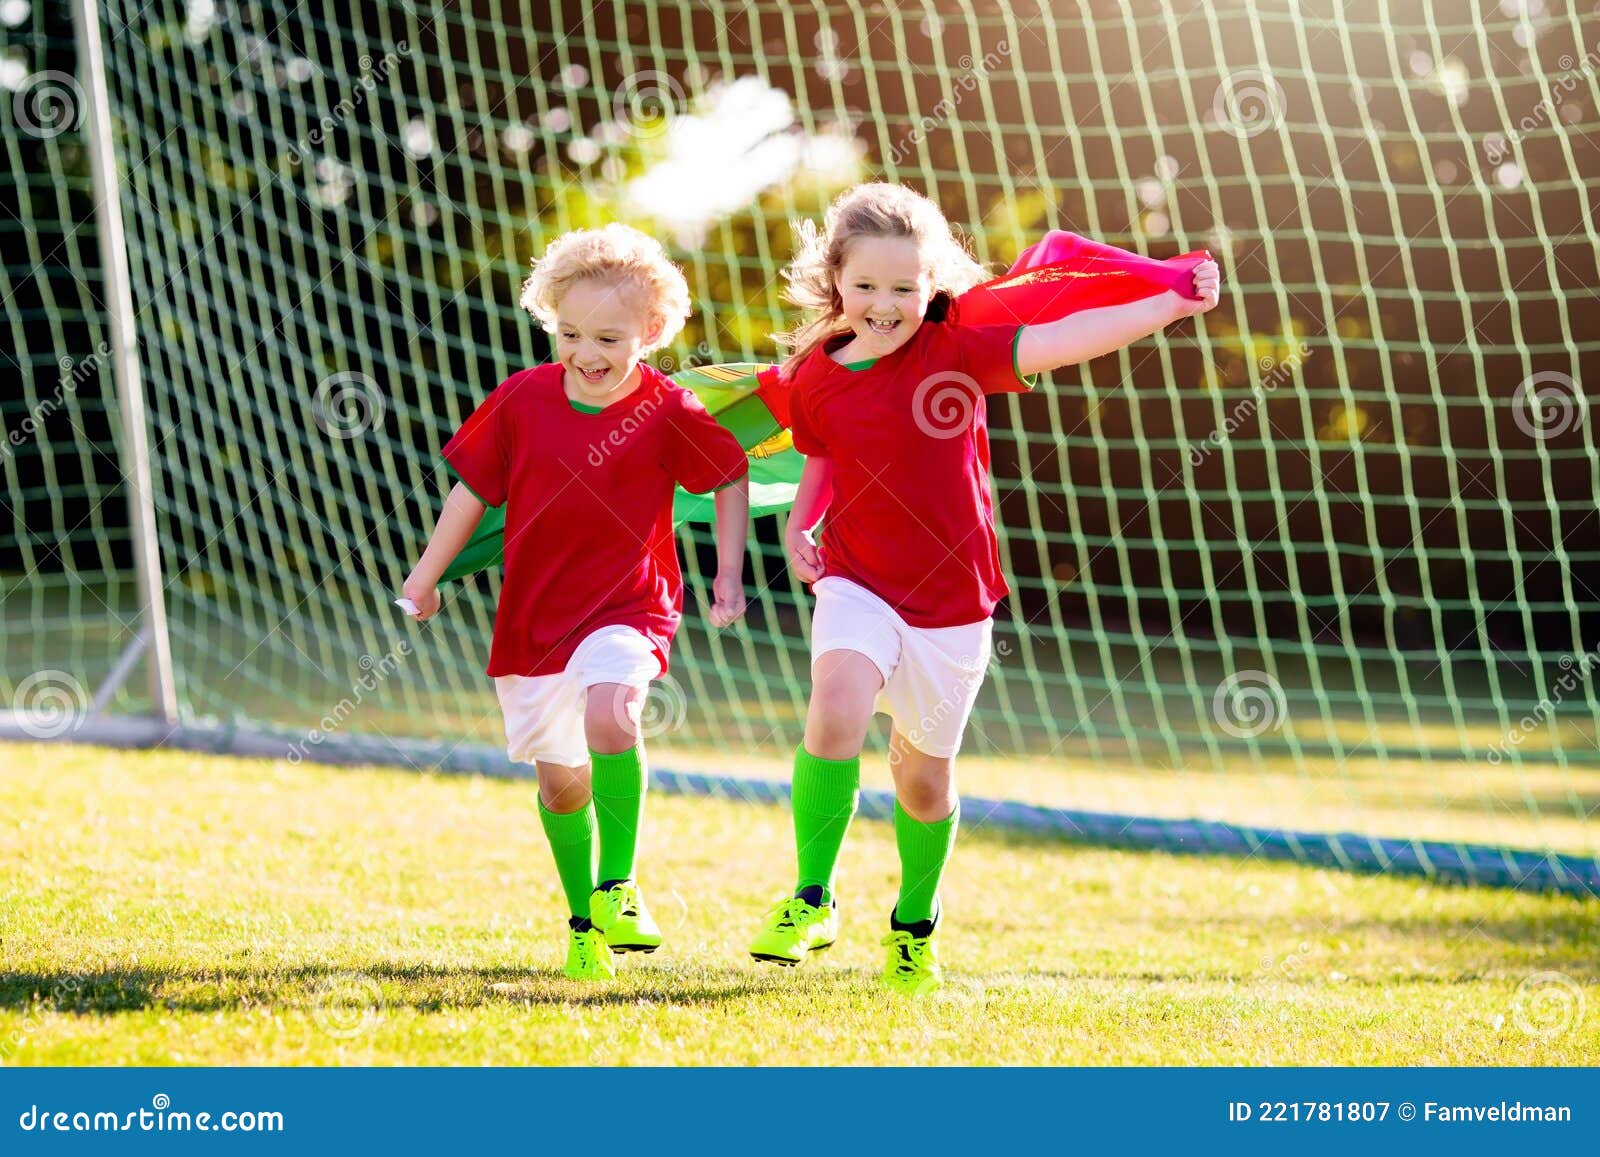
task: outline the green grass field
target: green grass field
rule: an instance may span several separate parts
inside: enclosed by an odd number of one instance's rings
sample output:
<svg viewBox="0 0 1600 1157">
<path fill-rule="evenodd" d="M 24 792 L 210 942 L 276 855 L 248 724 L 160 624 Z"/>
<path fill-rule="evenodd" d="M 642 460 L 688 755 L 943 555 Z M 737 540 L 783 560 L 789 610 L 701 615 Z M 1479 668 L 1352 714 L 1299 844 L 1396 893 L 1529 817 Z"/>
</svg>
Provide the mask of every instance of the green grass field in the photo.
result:
<svg viewBox="0 0 1600 1157">
<path fill-rule="evenodd" d="M 371 770 L 341 770 L 175 753 L 0 745 L 0 867 L 7 899 L 0 913 L 0 1064 L 850 1064 L 871 1063 L 1592 1065 L 1600 1062 L 1600 909 L 1575 899 L 1447 887 L 1235 860 L 1107 852 L 965 830 L 945 888 L 947 991 L 922 1003 L 895 999 L 877 989 L 878 942 L 893 895 L 897 864 L 889 825 L 858 821 L 844 855 L 845 930 L 838 948 L 796 972 L 755 967 L 741 952 L 761 913 L 790 878 L 789 819 L 783 808 L 653 796 L 641 877 L 669 941 L 653 959 L 626 961 L 612 987 L 580 986 L 559 977 L 564 915 L 528 783 Z"/>
</svg>

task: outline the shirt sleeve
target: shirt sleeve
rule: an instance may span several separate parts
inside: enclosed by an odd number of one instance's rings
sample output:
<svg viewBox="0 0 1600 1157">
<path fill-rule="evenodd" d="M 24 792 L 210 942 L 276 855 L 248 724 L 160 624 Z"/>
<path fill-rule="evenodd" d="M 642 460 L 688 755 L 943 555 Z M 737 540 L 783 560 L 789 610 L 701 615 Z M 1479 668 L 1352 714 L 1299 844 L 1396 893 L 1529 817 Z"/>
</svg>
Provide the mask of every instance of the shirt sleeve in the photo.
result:
<svg viewBox="0 0 1600 1157">
<path fill-rule="evenodd" d="M 795 388 L 789 395 L 789 414 L 792 439 L 795 449 L 806 457 L 830 457 L 828 449 L 818 433 L 808 401 L 808 392 Z"/>
<path fill-rule="evenodd" d="M 664 454 L 664 464 L 675 482 L 691 493 L 705 493 L 731 484 L 748 473 L 748 458 L 735 436 L 712 417 L 698 398 L 685 389 L 675 389 L 676 402 L 671 418 Z"/>
<path fill-rule="evenodd" d="M 967 326 L 957 324 L 953 327 L 964 371 L 978 382 L 983 393 L 1020 393 L 1034 389 L 1038 377 L 1025 378 L 1018 372 L 1016 360 L 1017 345 L 1025 326 L 1004 324 Z"/>
<path fill-rule="evenodd" d="M 783 376 L 780 366 L 772 365 L 757 374 L 758 386 L 754 393 L 766 406 L 781 427 L 787 429 L 792 426 L 791 410 L 792 380 Z"/>
<path fill-rule="evenodd" d="M 500 384 L 473 412 L 441 451 L 441 456 L 459 480 L 481 501 L 490 506 L 504 506 L 508 496 L 512 448 L 509 400 L 518 380 L 514 377 Z"/>
</svg>

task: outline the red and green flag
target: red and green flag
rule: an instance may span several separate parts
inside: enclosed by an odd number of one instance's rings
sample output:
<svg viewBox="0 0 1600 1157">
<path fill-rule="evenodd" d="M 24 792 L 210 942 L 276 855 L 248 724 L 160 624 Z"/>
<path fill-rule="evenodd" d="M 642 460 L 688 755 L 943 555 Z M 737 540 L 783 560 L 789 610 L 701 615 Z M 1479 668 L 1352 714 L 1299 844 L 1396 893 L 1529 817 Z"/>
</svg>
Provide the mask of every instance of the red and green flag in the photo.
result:
<svg viewBox="0 0 1600 1157">
<path fill-rule="evenodd" d="M 1025 250 L 1005 275 L 970 289 L 958 299 L 954 320 L 959 324 L 1038 324 L 1053 321 L 1082 310 L 1130 303 L 1170 290 L 1193 298 L 1193 269 L 1211 256 L 1207 251 L 1195 251 L 1165 260 L 1151 259 L 1064 231 L 1050 231 L 1041 241 Z"/>
<path fill-rule="evenodd" d="M 975 287 L 958 298 L 952 320 L 957 324 L 1036 324 L 1053 321 L 1082 310 L 1128 303 L 1171 290 L 1193 296 L 1193 268 L 1210 255 L 1202 250 L 1166 260 L 1151 259 L 1062 231 L 1054 231 L 1023 252 L 1007 274 Z M 776 365 L 734 363 L 690 368 L 671 375 L 674 382 L 691 390 L 720 424 L 733 433 L 750 458 L 751 515 L 757 516 L 789 509 L 805 459 L 793 447 L 789 432 L 788 386 L 780 381 Z M 442 578 L 446 580 L 464 577 L 503 563 L 504 509 L 488 508 L 474 534 Z M 714 495 L 695 495 L 680 489 L 675 496 L 674 513 L 677 522 L 715 523 Z"/>
</svg>

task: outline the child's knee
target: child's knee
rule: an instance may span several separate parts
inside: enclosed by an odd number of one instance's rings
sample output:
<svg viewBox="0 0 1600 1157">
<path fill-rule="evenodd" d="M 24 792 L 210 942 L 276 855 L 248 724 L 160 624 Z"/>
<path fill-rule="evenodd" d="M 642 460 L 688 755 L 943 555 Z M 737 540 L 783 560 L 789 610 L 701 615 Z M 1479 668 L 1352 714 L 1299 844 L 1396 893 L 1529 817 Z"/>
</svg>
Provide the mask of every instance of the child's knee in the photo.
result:
<svg viewBox="0 0 1600 1157">
<path fill-rule="evenodd" d="M 639 724 L 645 692 L 644 688 L 612 684 L 595 686 L 590 689 L 585 711 L 585 732 L 587 745 L 593 751 L 605 754 L 612 754 L 628 750 L 639 742 Z"/>
<path fill-rule="evenodd" d="M 870 701 L 864 705 L 846 696 L 813 696 L 808 714 L 804 745 L 811 754 L 826 759 L 847 759 L 859 754 L 870 724 L 873 707 Z"/>
<path fill-rule="evenodd" d="M 538 766 L 538 787 L 540 802 L 547 811 L 559 814 L 566 814 L 580 810 L 588 803 L 590 796 L 590 777 L 587 765 L 572 767 L 540 762 Z"/>
<path fill-rule="evenodd" d="M 936 823 L 949 817 L 955 809 L 956 797 L 952 780 L 948 776 L 939 779 L 908 778 L 900 783 L 897 789 L 897 797 L 903 810 L 914 819 L 922 823 Z"/>
<path fill-rule="evenodd" d="M 897 794 L 902 809 L 918 822 L 931 823 L 946 819 L 954 810 L 957 803 L 953 758 L 930 757 L 898 741 L 892 744 L 889 757 Z"/>
<path fill-rule="evenodd" d="M 848 758 L 859 754 L 876 707 L 876 698 L 883 681 L 865 657 L 851 655 L 848 660 L 828 667 L 818 664 L 814 669 L 814 682 L 807 715 L 806 747 L 814 755 L 825 758 Z"/>
</svg>

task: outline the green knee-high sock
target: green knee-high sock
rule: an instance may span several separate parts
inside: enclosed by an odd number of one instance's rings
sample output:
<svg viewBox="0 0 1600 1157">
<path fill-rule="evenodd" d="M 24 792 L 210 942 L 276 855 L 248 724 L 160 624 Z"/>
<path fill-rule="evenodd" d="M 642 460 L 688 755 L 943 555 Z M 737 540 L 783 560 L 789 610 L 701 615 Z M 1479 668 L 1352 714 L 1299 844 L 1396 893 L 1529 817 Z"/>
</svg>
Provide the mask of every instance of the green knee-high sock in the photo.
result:
<svg viewBox="0 0 1600 1157">
<path fill-rule="evenodd" d="M 897 800 L 894 815 L 897 845 L 902 869 L 902 883 L 894 915 L 900 923 L 918 923 L 932 918 L 936 910 L 938 889 L 942 873 L 953 851 L 959 820 L 959 802 L 949 817 L 929 824 L 917 821 L 902 809 Z"/>
<path fill-rule="evenodd" d="M 647 782 L 647 770 L 642 746 L 636 746 L 622 753 L 606 754 L 591 751 L 592 789 L 599 843 L 598 881 L 631 879 L 635 873 L 636 852 Z"/>
<path fill-rule="evenodd" d="M 858 803 L 860 775 L 860 759 L 833 760 L 816 757 L 801 747 L 796 752 L 792 791 L 793 820 L 797 846 L 798 876 L 797 890 L 819 885 L 831 897 L 840 850 Z"/>
<path fill-rule="evenodd" d="M 557 869 L 572 915 L 587 919 L 590 914 L 589 899 L 595 885 L 594 853 L 595 811 L 590 802 L 577 811 L 569 813 L 555 813 L 547 810 L 541 800 L 539 807 L 541 822 L 552 849 Z"/>
</svg>

